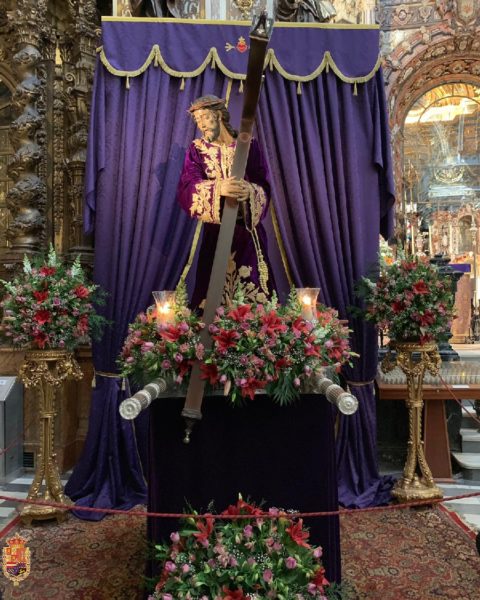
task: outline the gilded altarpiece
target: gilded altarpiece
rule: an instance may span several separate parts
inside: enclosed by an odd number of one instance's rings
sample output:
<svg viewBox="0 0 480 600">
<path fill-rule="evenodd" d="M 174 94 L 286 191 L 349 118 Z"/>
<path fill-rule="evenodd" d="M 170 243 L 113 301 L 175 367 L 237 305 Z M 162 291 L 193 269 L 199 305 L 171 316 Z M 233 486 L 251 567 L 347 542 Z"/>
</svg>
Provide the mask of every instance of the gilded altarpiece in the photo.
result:
<svg viewBox="0 0 480 600">
<path fill-rule="evenodd" d="M 8 278 L 20 267 L 24 253 L 31 256 L 44 251 L 51 242 L 59 254 L 71 259 L 79 254 L 84 265 L 89 268 L 94 260 L 90 241 L 83 236 L 82 203 L 90 99 L 99 26 L 99 18 L 95 2 L 87 0 L 73 0 L 63 3 L 27 0 L 3 2 L 0 11 L 0 250 L 0 278 Z M 59 465 L 62 471 L 70 468 L 78 458 L 85 438 L 89 408 L 92 371 L 90 348 L 85 348 L 77 354 L 85 378 L 79 383 L 67 383 L 60 392 L 59 411 L 55 442 Z M 24 391 L 24 453 L 35 454 L 38 444 L 35 389 Z M 16 375 L 23 360 L 23 352 L 14 352 L 5 345 L 0 348 L 0 374 Z"/>
</svg>

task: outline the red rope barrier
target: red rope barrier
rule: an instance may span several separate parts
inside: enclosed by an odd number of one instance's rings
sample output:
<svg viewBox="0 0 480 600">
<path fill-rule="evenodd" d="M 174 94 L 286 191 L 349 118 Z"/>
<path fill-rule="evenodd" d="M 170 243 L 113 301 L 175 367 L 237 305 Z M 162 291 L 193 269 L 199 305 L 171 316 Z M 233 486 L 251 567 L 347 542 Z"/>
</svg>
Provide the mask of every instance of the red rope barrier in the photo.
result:
<svg viewBox="0 0 480 600">
<path fill-rule="evenodd" d="M 93 507 L 85 507 L 60 503 L 26 499 L 0 495 L 0 500 L 7 500 L 27 504 L 53 507 L 68 511 L 82 511 L 94 513 L 111 514 L 117 514 L 155 518 L 165 518 L 184 519 L 189 518 L 197 520 L 208 518 L 213 518 L 221 520 L 250 519 L 254 518 L 271 519 L 276 519 L 286 515 L 271 514 L 268 512 L 263 512 L 258 515 L 225 515 L 210 513 L 201 514 L 187 513 L 163 513 L 144 511 L 113 509 L 105 509 Z M 293 518 L 316 518 L 330 516 L 334 516 L 355 514 L 367 512 L 377 512 L 424 506 L 428 506 L 460 499 L 475 497 L 480 496 L 480 491 L 467 494 L 443 498 L 414 501 L 406 503 L 375 507 L 371 507 L 354 509 L 344 509 L 332 511 L 299 512 L 293 511 L 289 511 L 285 514 Z"/>
</svg>

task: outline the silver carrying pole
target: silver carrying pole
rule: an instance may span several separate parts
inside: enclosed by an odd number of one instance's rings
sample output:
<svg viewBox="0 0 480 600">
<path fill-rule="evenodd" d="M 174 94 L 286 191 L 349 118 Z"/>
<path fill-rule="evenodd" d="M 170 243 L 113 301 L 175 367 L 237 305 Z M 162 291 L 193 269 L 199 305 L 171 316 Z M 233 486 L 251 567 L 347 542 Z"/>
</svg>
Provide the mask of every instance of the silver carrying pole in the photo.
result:
<svg viewBox="0 0 480 600">
<path fill-rule="evenodd" d="M 167 385 L 164 379 L 158 378 L 148 384 L 141 390 L 133 395 L 133 396 L 122 401 L 119 407 L 120 414 L 124 419 L 131 420 L 135 419 L 139 414 L 149 406 L 154 399 L 158 398 L 161 394 L 167 390 Z"/>
</svg>

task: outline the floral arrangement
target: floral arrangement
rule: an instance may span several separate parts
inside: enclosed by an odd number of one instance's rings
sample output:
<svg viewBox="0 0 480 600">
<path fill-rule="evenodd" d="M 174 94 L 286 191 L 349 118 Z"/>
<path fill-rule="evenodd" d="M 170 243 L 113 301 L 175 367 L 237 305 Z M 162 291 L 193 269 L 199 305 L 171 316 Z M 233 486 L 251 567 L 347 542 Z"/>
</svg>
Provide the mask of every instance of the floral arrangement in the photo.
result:
<svg viewBox="0 0 480 600">
<path fill-rule="evenodd" d="M 442 274 L 436 266 L 429 263 L 427 259 L 420 257 L 410 257 L 381 265 L 380 275 L 374 280 L 363 278 L 359 288 L 359 295 L 365 299 L 364 319 L 374 323 L 394 341 L 418 341 L 422 344 L 447 337 L 454 314 L 454 296 L 450 279 Z"/>
<path fill-rule="evenodd" d="M 103 317 L 97 314 L 93 303 L 103 304 L 103 296 L 96 285 L 87 282 L 85 274 L 78 258 L 69 266 L 62 263 L 51 246 L 46 259 L 39 259 L 33 263 L 25 256 L 23 262 L 23 271 L 11 281 L 0 281 L 7 292 L 0 303 L 3 310 L 3 333 L 14 347 L 21 348 L 31 347 L 41 349 L 64 349 L 71 350 L 81 343 L 87 342 L 89 337 L 98 338 L 107 322 Z"/>
<path fill-rule="evenodd" d="M 218 309 L 214 321 L 208 328 L 213 340 L 212 348 L 207 352 L 200 340 L 199 334 L 204 325 L 197 316 L 186 308 L 186 293 L 177 294 L 174 323 L 170 325 L 160 324 L 142 312 L 131 326 L 120 357 L 122 376 L 142 376 L 148 380 L 160 376 L 175 384 L 181 384 L 189 375 L 191 365 L 195 359 L 201 361 L 202 378 L 211 386 L 221 386 L 234 405 L 246 398 L 254 399 L 255 391 L 263 389 L 279 403 L 286 404 L 298 397 L 302 382 L 326 367 L 339 368 L 356 356 L 349 348 L 349 330 L 339 319 L 335 310 L 319 305 L 315 321 L 307 321 L 301 317 L 301 308 L 294 289 L 290 294 L 287 304 L 280 307 L 276 298 L 262 304 L 246 302 L 241 289 L 230 307 Z"/>
<path fill-rule="evenodd" d="M 262 518 L 263 512 L 256 506 L 246 502 L 240 497 L 237 503 L 228 507 L 222 514 L 227 515 L 247 515 L 252 518 L 217 520 L 210 516 L 200 520 L 186 517 L 180 530 L 171 534 L 171 545 L 156 546 L 157 556 L 162 565 L 162 571 L 151 600 L 251 600 L 259 598 L 272 598 L 280 600 L 304 600 L 314 598 L 326 600 L 330 598 L 340 599 L 344 597 L 341 588 L 328 582 L 321 561 L 322 549 L 308 544 L 309 532 L 304 528 L 302 520 L 276 508 L 270 508 L 268 514 L 277 518 Z"/>
<path fill-rule="evenodd" d="M 186 291 L 183 286 L 179 286 L 176 291 L 174 310 L 174 322 L 170 324 L 157 324 L 155 311 L 139 314 L 133 323 L 129 325 L 128 334 L 123 346 L 119 360 L 119 364 L 125 377 L 131 377 L 138 382 L 150 381 L 159 376 L 173 384 L 180 385 L 189 374 L 194 360 L 202 360 L 204 356 L 204 347 L 200 340 L 200 332 L 204 325 L 196 314 L 188 309 Z"/>
</svg>

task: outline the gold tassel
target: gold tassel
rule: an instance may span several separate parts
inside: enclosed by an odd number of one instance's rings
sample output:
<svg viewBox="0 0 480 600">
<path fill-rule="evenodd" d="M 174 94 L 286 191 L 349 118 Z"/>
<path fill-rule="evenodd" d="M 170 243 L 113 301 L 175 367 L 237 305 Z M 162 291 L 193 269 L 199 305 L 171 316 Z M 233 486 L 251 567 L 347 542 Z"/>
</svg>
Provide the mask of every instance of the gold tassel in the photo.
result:
<svg viewBox="0 0 480 600">
<path fill-rule="evenodd" d="M 240 80 L 239 91 L 239 93 L 243 93 L 243 88 L 244 88 L 243 84 L 243 80 Z"/>
<path fill-rule="evenodd" d="M 231 92 L 233 81 L 230 77 L 228 80 L 226 93 L 225 98 L 225 107 L 228 108 Z"/>
<path fill-rule="evenodd" d="M 353 95 L 356 96 L 358 95 L 357 82 L 354 83 L 354 88 Z"/>
<path fill-rule="evenodd" d="M 96 377 L 95 370 L 94 370 L 92 379 L 91 383 L 91 387 L 94 388 L 96 388 Z"/>
<path fill-rule="evenodd" d="M 121 390 L 124 391 L 126 390 L 126 379 L 124 378 L 122 378 Z"/>
<path fill-rule="evenodd" d="M 329 62 L 327 60 L 326 65 L 326 73 L 328 74 L 330 70 Z"/>
<path fill-rule="evenodd" d="M 210 62 L 211 69 L 214 69 L 215 67 L 215 58 L 214 54 L 212 54 L 211 63 Z"/>
<path fill-rule="evenodd" d="M 130 89 L 130 78 L 128 75 L 126 78 L 126 89 Z"/>
<path fill-rule="evenodd" d="M 182 77 L 180 87 L 180 91 L 183 91 L 185 87 L 185 79 L 186 78 Z"/>
<path fill-rule="evenodd" d="M 301 83 L 300 80 L 297 84 L 297 95 L 301 95 L 302 94 L 302 90 Z"/>
</svg>

